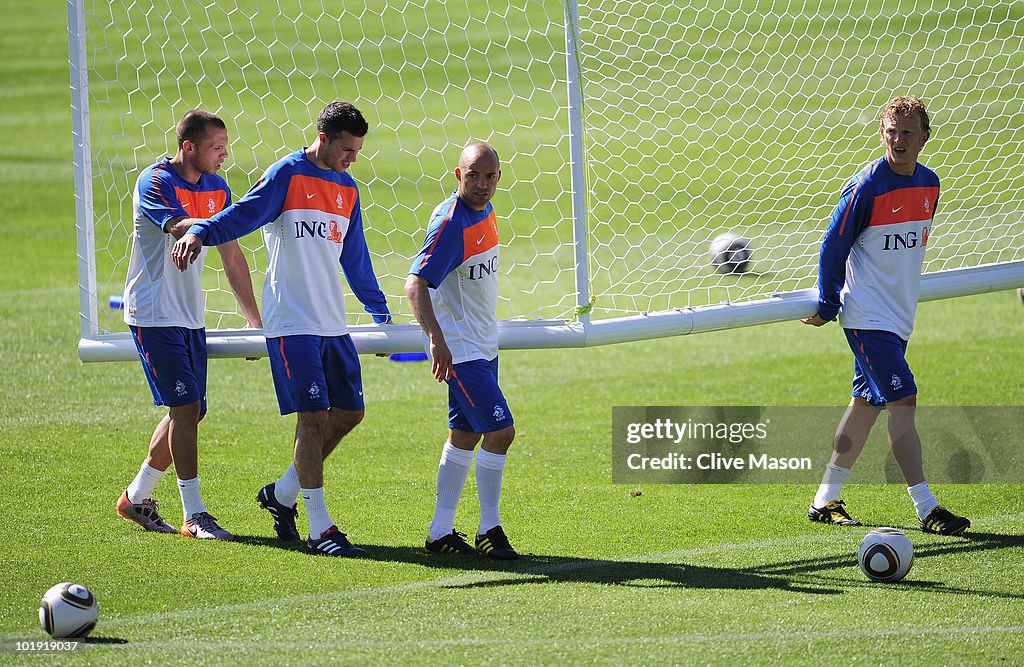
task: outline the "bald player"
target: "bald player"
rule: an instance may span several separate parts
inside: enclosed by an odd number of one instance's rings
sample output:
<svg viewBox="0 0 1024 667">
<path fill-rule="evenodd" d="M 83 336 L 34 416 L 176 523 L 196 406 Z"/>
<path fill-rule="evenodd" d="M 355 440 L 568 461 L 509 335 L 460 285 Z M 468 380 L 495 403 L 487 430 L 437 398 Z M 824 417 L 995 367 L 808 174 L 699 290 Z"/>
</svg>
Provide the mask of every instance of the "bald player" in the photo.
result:
<svg viewBox="0 0 1024 667">
<path fill-rule="evenodd" d="M 515 435 L 513 417 L 498 383 L 497 307 L 499 263 L 499 238 L 495 214 L 491 202 L 501 175 L 499 157 L 494 149 L 486 143 L 472 143 L 463 150 L 454 173 L 458 189 L 433 210 L 422 249 L 413 262 L 404 290 L 425 337 L 434 379 L 448 383 L 449 410 L 448 437 L 442 449 L 438 471 L 436 506 L 425 546 L 430 553 L 480 554 L 499 561 L 518 558 L 504 533 L 498 509 L 506 455 Z M 480 447 L 474 461 L 481 516 L 473 548 L 454 527 L 456 509 L 479 443 Z"/>
</svg>

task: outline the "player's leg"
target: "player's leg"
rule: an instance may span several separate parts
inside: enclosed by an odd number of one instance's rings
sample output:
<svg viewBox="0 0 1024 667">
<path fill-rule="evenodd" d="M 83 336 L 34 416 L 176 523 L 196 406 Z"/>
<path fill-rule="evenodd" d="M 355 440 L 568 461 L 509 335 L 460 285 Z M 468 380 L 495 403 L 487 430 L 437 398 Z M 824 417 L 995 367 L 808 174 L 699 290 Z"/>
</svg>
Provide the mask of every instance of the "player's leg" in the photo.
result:
<svg viewBox="0 0 1024 667">
<path fill-rule="evenodd" d="M 338 443 L 362 421 L 365 415 L 360 361 L 350 335 L 324 338 L 322 354 L 322 365 L 327 384 L 330 407 L 322 441 L 322 456 L 325 460 L 334 450 Z"/>
<path fill-rule="evenodd" d="M 493 558 L 501 560 L 514 560 L 518 555 L 509 543 L 502 526 L 499 509 L 502 482 L 507 453 L 515 435 L 514 426 L 510 426 L 484 434 L 483 442 L 476 458 L 476 467 L 475 471 L 480 509 L 480 520 L 476 542 L 477 549 Z"/>
<path fill-rule="evenodd" d="M 168 436 L 170 421 L 169 415 L 165 415 L 157 425 L 151 438 L 148 455 L 136 476 L 114 504 L 119 515 L 138 524 L 147 530 L 155 532 L 176 533 L 177 529 L 167 524 L 159 514 L 157 501 L 152 498 L 153 490 L 172 462 Z M 165 385 L 158 369 L 163 368 L 165 375 L 169 372 L 164 366 L 167 359 L 171 360 L 171 370 L 183 349 L 179 341 L 172 336 L 169 343 L 166 328 L 142 328 L 130 326 L 132 336 L 146 378 L 152 393 L 154 405 L 166 405 L 161 392 L 173 393 L 175 385 Z"/>
<path fill-rule="evenodd" d="M 167 401 L 169 408 L 168 440 L 182 501 L 184 520 L 180 531 L 183 536 L 202 539 L 223 540 L 233 540 L 232 534 L 218 525 L 216 518 L 209 513 L 201 497 L 198 470 L 198 424 L 206 416 L 207 360 L 207 350 L 205 330 L 180 329 L 186 353 L 180 357 L 175 383 L 175 397 Z"/>
<path fill-rule="evenodd" d="M 916 394 L 887 402 L 888 418 L 887 432 L 890 449 L 909 488 L 925 482 L 921 442 L 916 426 Z M 927 507 L 928 512 L 933 507 Z"/>
<path fill-rule="evenodd" d="M 329 408 L 321 445 L 321 458 L 326 459 L 342 439 L 362 421 L 364 414 L 362 407 L 362 389 L 358 358 L 350 337 L 344 336 L 345 340 L 325 339 L 321 355 L 321 367 L 325 369 Z M 258 503 L 272 515 L 279 538 L 285 541 L 299 541 L 301 537 L 294 524 L 297 513 L 297 499 L 301 486 L 298 471 L 293 460 L 279 479 L 263 487 L 257 495 Z M 328 369 L 340 368 L 339 377 L 332 377 Z M 277 344 L 273 348 L 279 358 L 282 352 L 281 344 Z M 336 402 L 354 409 L 332 406 Z M 339 353 L 345 356 L 343 360 L 338 360 Z"/>
<path fill-rule="evenodd" d="M 507 453 L 515 437 L 514 421 L 506 400 L 498 384 L 498 358 L 489 361 L 479 360 L 456 364 L 449 384 L 453 389 L 459 405 L 472 431 L 483 435 L 483 441 L 476 457 L 475 473 L 480 509 L 480 523 L 475 540 L 476 549 L 491 558 L 502 560 L 516 559 L 517 554 L 509 543 L 502 526 L 499 510 L 500 498 Z"/>
<path fill-rule="evenodd" d="M 941 506 L 927 483 L 923 467 L 922 445 L 916 426 L 917 386 L 905 358 L 906 341 L 893 337 L 877 345 L 886 352 L 878 354 L 877 371 L 881 378 L 890 378 L 889 385 L 885 388 L 889 415 L 888 424 L 888 436 L 890 449 L 904 478 L 922 531 L 950 535 L 962 534 L 970 525 L 970 520 L 953 513 Z"/>
<path fill-rule="evenodd" d="M 426 550 L 435 553 L 476 553 L 475 549 L 465 541 L 466 534 L 456 531 L 454 521 L 459 501 L 473 461 L 473 451 L 480 439 L 480 435 L 471 431 L 469 425 L 461 415 L 453 390 L 449 386 L 450 421 L 449 436 L 442 449 L 438 470 L 435 508 L 425 545 Z"/>
<path fill-rule="evenodd" d="M 307 545 L 310 550 L 323 555 L 348 557 L 365 555 L 365 550 L 352 544 L 344 533 L 339 530 L 326 508 L 323 478 L 323 442 L 328 416 L 328 410 L 299 411 L 294 452 L 294 460 L 300 483 L 300 495 L 306 510 L 310 534 Z"/>
<path fill-rule="evenodd" d="M 141 466 L 139 472 L 129 485 L 125 493 L 126 497 L 133 503 L 139 503 L 151 497 L 156 485 L 166 472 L 172 462 L 169 446 L 168 436 L 169 416 L 165 415 L 158 424 L 151 438 L 148 454 Z"/>
<path fill-rule="evenodd" d="M 172 462 L 169 446 L 168 436 L 169 416 L 165 415 L 158 424 L 152 436 L 147 457 L 142 463 L 136 476 L 121 495 L 115 505 L 119 515 L 138 524 L 147 530 L 155 532 L 176 533 L 178 529 L 167 524 L 159 514 L 158 502 L 151 497 L 158 482 L 162 479 Z"/>
<path fill-rule="evenodd" d="M 293 452 L 294 475 L 299 484 L 298 494 L 302 497 L 311 533 L 306 545 L 312 552 L 334 556 L 355 556 L 365 554 L 364 550 L 352 545 L 336 527 L 326 508 L 323 485 L 323 446 L 329 415 L 328 381 L 323 364 L 323 352 L 327 339 L 317 336 L 289 336 L 267 339 L 268 352 L 280 408 L 282 415 L 297 413 L 297 419 Z M 282 539 L 293 539 L 298 530 L 294 527 L 295 509 L 278 501 L 275 487 L 292 476 L 287 470 L 283 478 L 261 490 L 257 499 L 274 516 L 276 530 Z"/>
<path fill-rule="evenodd" d="M 332 453 L 341 440 L 353 430 L 363 419 L 365 415 L 365 410 L 350 410 L 333 406 L 328 413 L 328 417 L 324 432 L 322 446 L 322 456 L 324 460 Z"/>
<path fill-rule="evenodd" d="M 833 452 L 823 474 L 821 482 L 807 513 L 809 520 L 837 525 L 856 526 L 861 524 L 852 518 L 845 508 L 845 502 L 840 499 L 841 490 L 849 477 L 853 466 L 862 450 L 882 408 L 871 375 L 866 372 L 867 366 L 864 356 L 864 347 L 853 330 L 845 330 L 854 358 L 854 374 L 852 382 L 852 398 L 837 427 L 833 441 Z"/>
</svg>

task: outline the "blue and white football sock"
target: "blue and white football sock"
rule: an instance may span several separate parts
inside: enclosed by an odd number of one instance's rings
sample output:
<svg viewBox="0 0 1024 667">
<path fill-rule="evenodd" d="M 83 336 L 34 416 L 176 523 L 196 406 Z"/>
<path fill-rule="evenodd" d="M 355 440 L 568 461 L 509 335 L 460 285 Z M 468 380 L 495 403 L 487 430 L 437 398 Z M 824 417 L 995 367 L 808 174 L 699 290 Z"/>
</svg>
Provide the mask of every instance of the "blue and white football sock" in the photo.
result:
<svg viewBox="0 0 1024 667">
<path fill-rule="evenodd" d="M 483 534 L 501 523 L 499 512 L 499 505 L 503 473 L 507 456 L 490 452 L 481 448 L 477 455 L 475 471 L 480 507 L 480 521 L 478 534 Z"/>
<path fill-rule="evenodd" d="M 923 521 L 939 503 L 932 493 L 927 482 L 922 482 L 914 486 L 908 487 L 908 492 L 914 504 L 918 518 Z"/>
<path fill-rule="evenodd" d="M 437 477 L 437 491 L 435 509 L 428 536 L 432 540 L 440 539 L 454 530 L 454 520 L 459 500 L 473 462 L 473 450 L 460 450 L 447 441 L 442 450 Z"/>
<path fill-rule="evenodd" d="M 302 488 L 299 494 L 303 499 L 303 504 L 307 514 L 310 530 L 310 538 L 319 539 L 331 526 L 335 525 L 328 512 L 325 503 L 323 487 L 310 489 Z"/>
<path fill-rule="evenodd" d="M 293 461 L 282 476 L 282 477 L 275 482 L 275 489 L 274 493 L 276 501 L 287 507 L 291 507 L 296 504 L 297 497 L 300 490 L 300 483 L 297 471 Z"/>
<path fill-rule="evenodd" d="M 136 504 L 140 503 L 144 500 L 151 497 L 156 485 L 164 475 L 165 471 L 159 470 L 150 466 L 144 461 L 137 475 L 128 487 L 126 493 L 129 502 Z"/>
<path fill-rule="evenodd" d="M 824 507 L 828 502 L 839 499 L 842 487 L 847 480 L 851 472 L 850 468 L 842 468 L 830 462 L 824 467 L 826 468 L 819 488 L 814 498 L 812 506 L 819 509 Z"/>
<path fill-rule="evenodd" d="M 200 489 L 199 478 L 197 477 L 187 480 L 177 479 L 180 496 L 182 500 L 184 519 L 188 520 L 196 514 L 208 511 L 207 510 L 200 496 Z"/>
</svg>

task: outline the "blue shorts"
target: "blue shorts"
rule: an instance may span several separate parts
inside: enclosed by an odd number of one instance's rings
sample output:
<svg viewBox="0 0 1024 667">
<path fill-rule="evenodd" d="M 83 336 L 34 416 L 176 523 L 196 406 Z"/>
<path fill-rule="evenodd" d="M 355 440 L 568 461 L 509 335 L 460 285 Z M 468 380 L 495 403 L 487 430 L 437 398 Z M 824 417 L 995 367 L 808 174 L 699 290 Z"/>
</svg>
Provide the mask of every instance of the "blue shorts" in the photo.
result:
<svg viewBox="0 0 1024 667">
<path fill-rule="evenodd" d="M 917 387 L 913 376 L 905 357 L 908 342 L 891 332 L 877 330 L 843 329 L 855 357 L 854 376 L 852 383 L 852 396 L 863 398 L 875 406 L 883 406 L 888 402 L 894 401 L 917 394 Z"/>
<path fill-rule="evenodd" d="M 364 409 L 360 362 L 350 335 L 326 337 L 315 335 L 296 335 L 266 339 L 273 379 L 281 414 L 285 415 L 297 412 L 324 410 L 332 407 L 356 411 Z"/>
<path fill-rule="evenodd" d="M 453 368 L 452 377 L 447 381 L 449 386 L 449 428 L 474 433 L 486 433 L 500 430 L 512 426 L 514 422 L 506 401 L 498 384 L 498 357 L 492 360 L 476 360 L 455 364 Z"/>
<path fill-rule="evenodd" d="M 182 327 L 138 327 L 129 325 L 131 333 L 153 396 L 154 405 L 172 407 L 178 407 L 201 401 L 201 415 L 205 415 L 207 408 L 206 396 L 207 382 L 207 346 L 205 329 L 190 329 Z"/>
</svg>

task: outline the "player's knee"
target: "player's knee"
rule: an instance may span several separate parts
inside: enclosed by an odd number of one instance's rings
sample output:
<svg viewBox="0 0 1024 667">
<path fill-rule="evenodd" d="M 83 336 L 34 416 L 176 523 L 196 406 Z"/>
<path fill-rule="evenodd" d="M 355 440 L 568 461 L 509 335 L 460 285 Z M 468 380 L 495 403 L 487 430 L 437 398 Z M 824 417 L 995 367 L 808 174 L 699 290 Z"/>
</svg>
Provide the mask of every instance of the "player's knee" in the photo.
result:
<svg viewBox="0 0 1024 667">
<path fill-rule="evenodd" d="M 328 420 L 328 410 L 313 410 L 311 411 L 301 411 L 297 412 L 297 424 L 300 429 L 305 429 L 307 428 L 322 431 Z"/>
<path fill-rule="evenodd" d="M 178 406 L 170 407 L 168 413 L 171 421 L 179 423 L 186 423 L 197 424 L 202 419 L 201 402 L 196 400 L 195 402 L 182 406 Z"/>
<path fill-rule="evenodd" d="M 450 429 L 449 436 L 449 441 L 454 448 L 465 450 L 472 451 L 481 440 L 481 435 L 478 433 L 454 429 Z"/>
<path fill-rule="evenodd" d="M 888 407 L 916 407 L 917 403 L 916 398 L 916 394 L 911 394 L 911 395 L 903 397 L 897 400 L 892 401 L 888 403 Z"/>
<path fill-rule="evenodd" d="M 346 432 L 354 428 L 363 421 L 365 414 L 365 410 L 353 410 L 331 409 L 331 419 L 342 428 Z"/>
<path fill-rule="evenodd" d="M 504 454 L 510 448 L 515 436 L 515 430 L 514 425 L 501 430 L 485 434 L 484 441 L 488 450 Z"/>
</svg>

